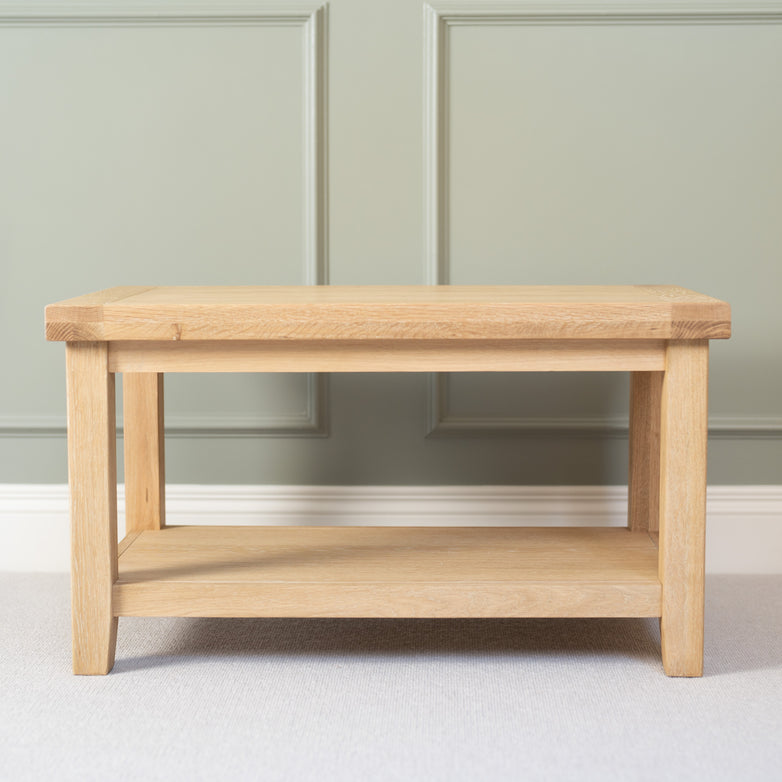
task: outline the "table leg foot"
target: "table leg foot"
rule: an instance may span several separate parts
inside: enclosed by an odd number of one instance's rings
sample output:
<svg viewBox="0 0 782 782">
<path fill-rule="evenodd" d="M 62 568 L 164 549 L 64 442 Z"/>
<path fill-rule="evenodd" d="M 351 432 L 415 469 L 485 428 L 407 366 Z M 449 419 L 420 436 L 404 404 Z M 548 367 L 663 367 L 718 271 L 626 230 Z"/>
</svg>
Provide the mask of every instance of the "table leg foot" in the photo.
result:
<svg viewBox="0 0 782 782">
<path fill-rule="evenodd" d="M 73 673 L 81 675 L 104 675 L 110 672 L 114 667 L 118 621 L 117 617 L 113 617 L 106 622 L 105 618 L 92 617 L 88 621 L 83 613 L 78 618 L 74 614 L 73 621 Z"/>
</svg>

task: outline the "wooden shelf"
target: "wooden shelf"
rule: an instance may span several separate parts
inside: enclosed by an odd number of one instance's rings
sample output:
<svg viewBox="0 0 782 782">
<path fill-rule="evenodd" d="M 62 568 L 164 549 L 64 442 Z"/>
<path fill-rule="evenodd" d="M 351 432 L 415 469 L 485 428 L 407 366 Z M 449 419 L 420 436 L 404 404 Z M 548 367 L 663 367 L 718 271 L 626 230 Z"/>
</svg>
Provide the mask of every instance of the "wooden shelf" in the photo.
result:
<svg viewBox="0 0 782 782">
<path fill-rule="evenodd" d="M 660 617 L 661 601 L 657 548 L 648 534 L 620 528 L 532 528 L 356 527 L 174 527 L 131 534 L 120 544 L 119 575 L 113 589 L 113 612 L 118 616 L 303 617 Z"/>
</svg>

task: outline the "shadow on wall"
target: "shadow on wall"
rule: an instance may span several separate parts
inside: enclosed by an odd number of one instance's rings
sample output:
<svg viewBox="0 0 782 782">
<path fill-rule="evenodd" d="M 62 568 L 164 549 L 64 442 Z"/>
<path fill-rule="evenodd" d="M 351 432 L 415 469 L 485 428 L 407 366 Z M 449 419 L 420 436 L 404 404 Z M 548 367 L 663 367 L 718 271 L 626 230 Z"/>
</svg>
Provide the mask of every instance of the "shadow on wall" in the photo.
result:
<svg viewBox="0 0 782 782">
<path fill-rule="evenodd" d="M 627 410 L 627 376 L 599 377 L 568 373 L 568 377 L 522 377 L 500 387 L 506 398 L 495 405 L 489 393 L 482 410 L 491 410 L 494 417 L 481 417 L 490 426 L 456 427 L 456 432 L 426 437 L 430 427 L 426 405 L 433 376 L 425 374 L 348 373 L 329 375 L 328 438 L 275 438 L 270 460 L 267 440 L 232 441 L 231 447 L 244 452 L 246 480 L 220 480 L 214 477 L 226 468 L 214 452 L 209 482 L 338 485 L 471 485 L 622 484 L 627 480 L 627 439 L 625 433 L 605 430 L 604 420 L 616 423 L 615 410 Z M 554 420 L 554 426 L 537 430 L 528 426 L 513 428 L 515 421 L 510 414 L 511 427 L 496 426 L 496 411 L 505 416 L 509 401 L 527 379 L 532 381 L 521 404 L 514 402 L 517 417 L 538 420 L 542 408 L 539 400 L 546 392 L 540 381 L 556 382 L 559 392 L 547 411 L 568 411 L 576 401 L 576 415 L 564 413 L 571 421 Z M 181 442 L 173 442 L 169 452 L 182 454 Z M 180 472 L 169 458 L 170 476 Z M 620 427 L 626 424 L 626 414 L 619 414 Z M 194 480 L 170 477 L 171 482 L 186 482 Z M 216 443 L 223 450 L 226 443 Z"/>
<path fill-rule="evenodd" d="M 628 382 L 626 373 L 569 373 L 565 376 L 539 373 L 485 375 L 464 373 L 445 376 L 448 395 L 438 407 L 430 404 L 434 375 L 419 373 L 336 373 L 328 376 L 325 412 L 327 436 L 290 435 L 260 436 L 238 429 L 235 433 L 217 432 L 197 435 L 169 432 L 166 439 L 166 476 L 168 483 L 252 485 L 619 485 L 627 482 L 628 444 L 626 435 Z M 170 421 L 178 411 L 168 396 L 165 409 Z M 118 469 L 122 481 L 122 439 L 118 440 Z M 432 422 L 437 416 L 443 422 L 432 431 Z"/>
</svg>

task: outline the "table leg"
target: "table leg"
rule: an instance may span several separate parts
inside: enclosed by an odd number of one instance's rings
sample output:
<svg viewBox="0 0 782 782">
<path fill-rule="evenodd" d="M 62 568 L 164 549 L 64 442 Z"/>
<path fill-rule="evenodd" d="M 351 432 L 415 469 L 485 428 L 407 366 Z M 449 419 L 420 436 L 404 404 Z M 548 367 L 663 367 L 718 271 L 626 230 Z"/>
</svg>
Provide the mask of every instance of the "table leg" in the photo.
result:
<svg viewBox="0 0 782 782">
<path fill-rule="evenodd" d="M 163 373 L 124 373 L 123 378 L 124 420 L 124 457 L 126 532 L 162 529 L 165 525 L 164 417 L 163 406 Z"/>
<path fill-rule="evenodd" d="M 662 384 L 661 405 L 660 490 L 660 532 L 659 573 L 662 586 L 661 632 L 663 665 L 669 676 L 698 676 L 702 675 L 703 643 L 705 525 L 706 496 L 708 341 L 670 341 L 666 353 L 666 367 Z"/>
<path fill-rule="evenodd" d="M 66 350 L 68 413 L 68 455 L 71 511 L 72 567 L 71 583 L 72 597 L 73 667 L 76 674 L 106 674 L 113 668 L 116 642 L 117 620 L 112 611 L 112 587 L 117 578 L 117 536 L 115 394 L 114 375 L 108 371 L 107 343 L 67 343 Z"/>
<path fill-rule="evenodd" d="M 631 385 L 629 447 L 630 455 L 628 489 L 628 525 L 631 530 L 657 532 L 659 527 L 660 445 L 661 401 L 663 372 L 631 372 Z"/>
</svg>

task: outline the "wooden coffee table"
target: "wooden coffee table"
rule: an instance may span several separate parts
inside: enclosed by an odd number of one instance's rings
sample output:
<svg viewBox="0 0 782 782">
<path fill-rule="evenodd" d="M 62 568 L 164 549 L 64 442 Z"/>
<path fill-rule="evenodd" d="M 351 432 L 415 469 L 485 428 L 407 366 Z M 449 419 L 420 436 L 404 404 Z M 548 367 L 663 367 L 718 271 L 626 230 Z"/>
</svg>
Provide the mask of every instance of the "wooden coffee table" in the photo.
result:
<svg viewBox="0 0 782 782">
<path fill-rule="evenodd" d="M 46 338 L 66 342 L 69 476 L 71 486 L 73 667 L 79 674 L 105 674 L 113 667 L 118 616 L 295 617 L 660 617 L 664 669 L 671 676 L 699 676 L 702 671 L 706 478 L 708 339 L 730 337 L 730 309 L 724 302 L 674 286 L 394 286 L 362 287 L 117 287 L 50 305 L 46 310 Z M 163 373 L 170 372 L 346 372 L 351 371 L 626 371 L 631 373 L 629 528 L 192 527 L 164 525 Z M 123 372 L 127 536 L 117 544 L 115 401 L 114 374 Z"/>
</svg>

